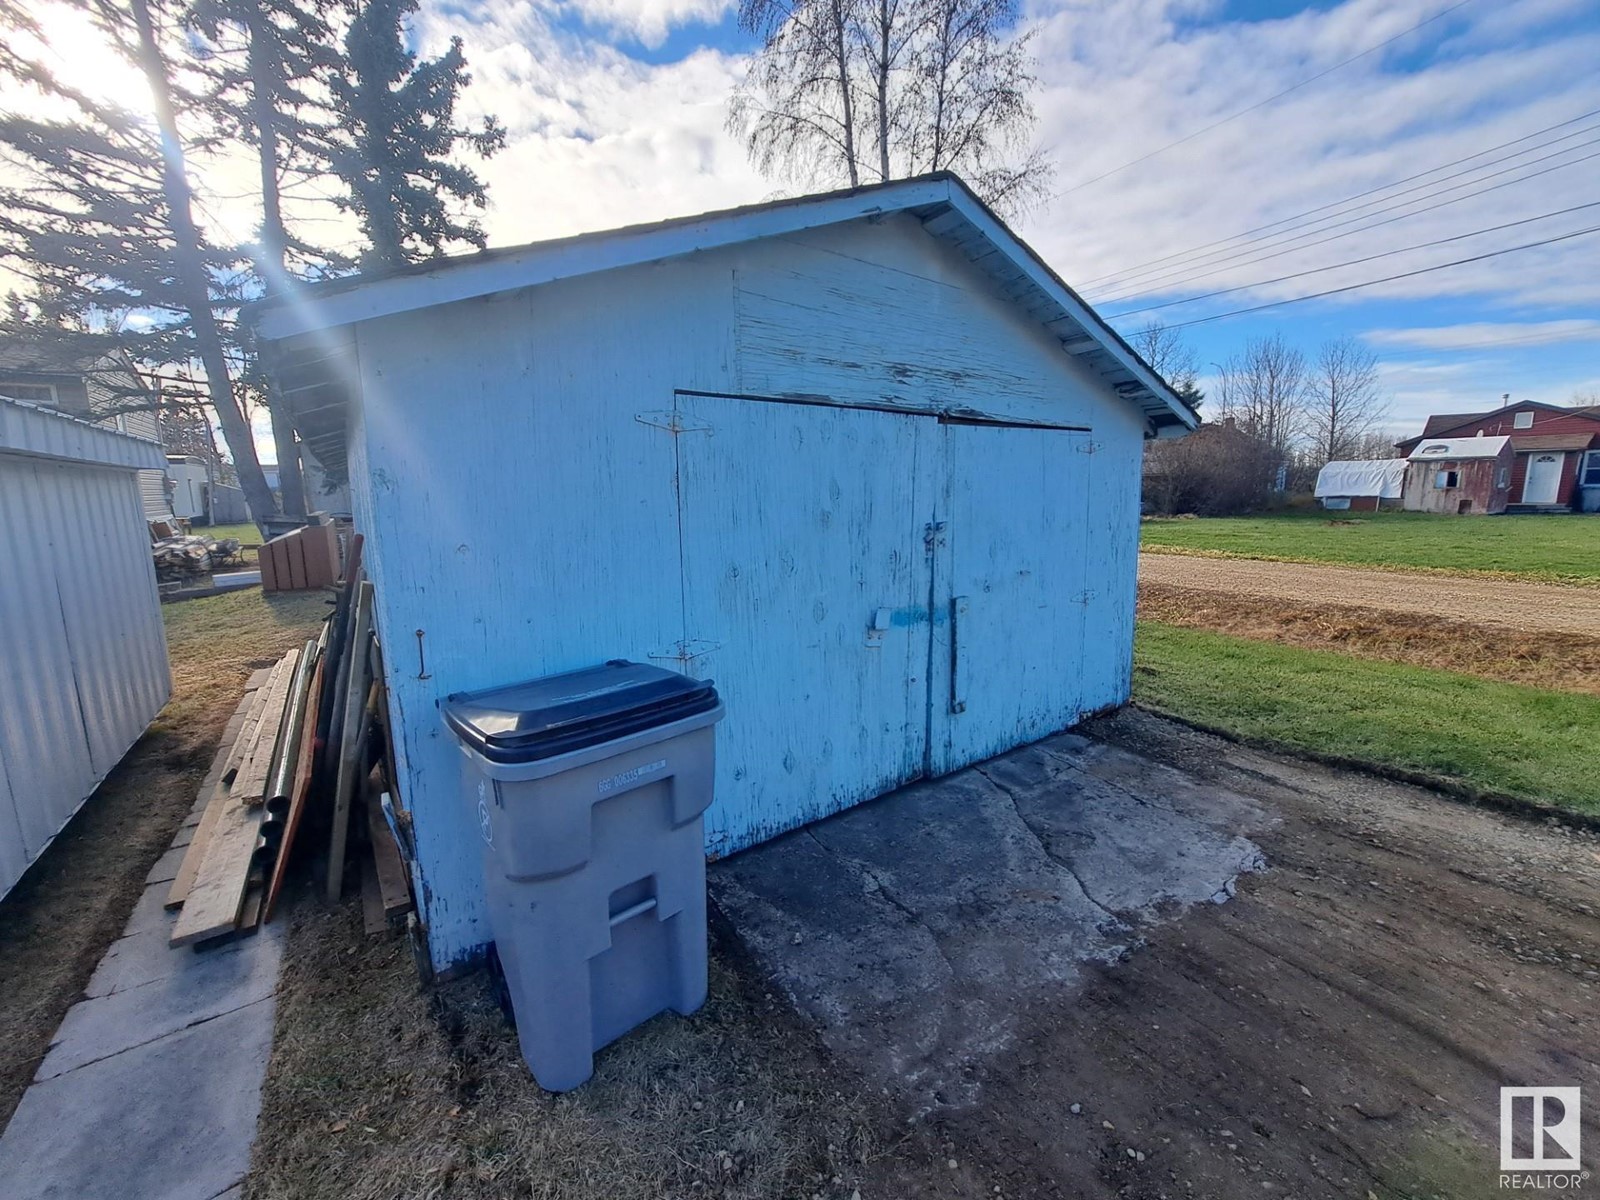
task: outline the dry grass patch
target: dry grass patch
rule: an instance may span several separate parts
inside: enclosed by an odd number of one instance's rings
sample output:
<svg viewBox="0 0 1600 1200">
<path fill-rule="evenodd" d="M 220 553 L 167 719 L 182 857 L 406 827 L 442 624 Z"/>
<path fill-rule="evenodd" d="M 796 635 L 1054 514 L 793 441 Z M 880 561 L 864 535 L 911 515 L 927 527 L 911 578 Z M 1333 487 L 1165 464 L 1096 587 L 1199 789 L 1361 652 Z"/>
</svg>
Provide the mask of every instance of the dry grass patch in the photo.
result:
<svg viewBox="0 0 1600 1200">
<path fill-rule="evenodd" d="M 1357 657 L 1444 670 L 1548 689 L 1600 695 L 1600 638 L 1558 632 L 1526 632 L 1396 612 L 1324 603 L 1304 604 L 1140 582 L 1138 609 L 1139 617 L 1178 626 L 1311 649 L 1335 650 Z"/>
<path fill-rule="evenodd" d="M 886 1145 L 902 1160 L 920 1145 L 829 1067 L 808 1031 L 738 963 L 724 936 L 713 938 L 710 1001 L 693 1017 L 662 1016 L 599 1055 L 593 1081 L 559 1098 L 536 1087 L 482 974 L 426 992 L 419 988 L 410 952 L 400 939 L 365 939 L 353 904 L 330 913 L 305 894 L 294 907 L 272 1057 L 248 1193 L 255 1200 L 458 1197 L 473 1200 L 661 1200 L 666 1197 L 850 1197 L 855 1190 L 882 1196 L 861 1182 L 883 1169 Z M 906 1195 L 935 1194 L 925 1180 L 907 1185 Z M 907 1168 L 919 1174 L 929 1154 Z"/>
</svg>

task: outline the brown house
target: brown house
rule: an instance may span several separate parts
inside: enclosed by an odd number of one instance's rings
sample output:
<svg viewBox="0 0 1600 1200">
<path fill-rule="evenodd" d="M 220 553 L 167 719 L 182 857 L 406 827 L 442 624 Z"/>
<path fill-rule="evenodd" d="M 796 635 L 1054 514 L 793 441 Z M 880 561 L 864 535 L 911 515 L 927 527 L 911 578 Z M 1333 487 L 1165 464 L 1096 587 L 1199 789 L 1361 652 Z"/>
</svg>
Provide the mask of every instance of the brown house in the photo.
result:
<svg viewBox="0 0 1600 1200">
<path fill-rule="evenodd" d="M 1600 407 L 1567 407 L 1524 401 L 1486 412 L 1429 416 L 1422 435 L 1396 443 L 1402 453 L 1410 457 L 1424 441 L 1507 436 L 1511 441 L 1512 458 L 1506 511 L 1600 511 Z"/>
</svg>

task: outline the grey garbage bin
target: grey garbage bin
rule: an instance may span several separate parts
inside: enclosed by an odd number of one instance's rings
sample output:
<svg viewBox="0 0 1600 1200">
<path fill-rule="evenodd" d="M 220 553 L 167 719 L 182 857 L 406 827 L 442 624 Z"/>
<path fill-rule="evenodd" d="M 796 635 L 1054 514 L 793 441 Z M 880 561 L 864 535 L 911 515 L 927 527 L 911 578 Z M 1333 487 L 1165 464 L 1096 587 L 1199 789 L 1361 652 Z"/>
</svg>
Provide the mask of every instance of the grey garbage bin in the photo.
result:
<svg viewBox="0 0 1600 1200">
<path fill-rule="evenodd" d="M 541 1087 L 566 1091 L 590 1078 L 594 1052 L 661 1011 L 694 1012 L 707 992 L 703 814 L 713 798 L 714 726 L 724 712 L 713 684 L 653 667 L 622 660 L 495 690 L 449 696 L 443 712 L 465 755 L 466 798 L 484 845 L 485 884 L 492 929 L 513 1007 L 523 1056 Z"/>
</svg>

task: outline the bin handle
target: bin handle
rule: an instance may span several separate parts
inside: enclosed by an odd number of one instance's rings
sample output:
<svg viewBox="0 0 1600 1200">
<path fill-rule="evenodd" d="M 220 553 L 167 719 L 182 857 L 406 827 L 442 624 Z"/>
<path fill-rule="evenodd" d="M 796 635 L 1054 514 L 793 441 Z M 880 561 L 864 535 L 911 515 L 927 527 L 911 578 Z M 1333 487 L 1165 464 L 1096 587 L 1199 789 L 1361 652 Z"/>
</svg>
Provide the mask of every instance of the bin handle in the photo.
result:
<svg viewBox="0 0 1600 1200">
<path fill-rule="evenodd" d="M 654 897 L 649 897 L 612 915 L 609 922 L 611 927 L 615 927 L 656 907 L 658 900 Z"/>
</svg>

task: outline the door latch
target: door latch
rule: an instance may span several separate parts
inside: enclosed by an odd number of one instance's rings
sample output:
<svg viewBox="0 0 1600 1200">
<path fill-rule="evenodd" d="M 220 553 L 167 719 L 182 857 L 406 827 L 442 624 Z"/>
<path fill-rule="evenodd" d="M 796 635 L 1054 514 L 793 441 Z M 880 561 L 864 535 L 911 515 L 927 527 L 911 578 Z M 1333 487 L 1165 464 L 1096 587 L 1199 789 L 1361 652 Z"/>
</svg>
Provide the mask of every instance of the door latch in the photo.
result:
<svg viewBox="0 0 1600 1200">
<path fill-rule="evenodd" d="M 866 647 L 871 648 L 878 648 L 882 646 L 884 634 L 892 625 L 892 610 L 888 607 L 879 607 L 874 612 L 866 636 Z"/>
</svg>

